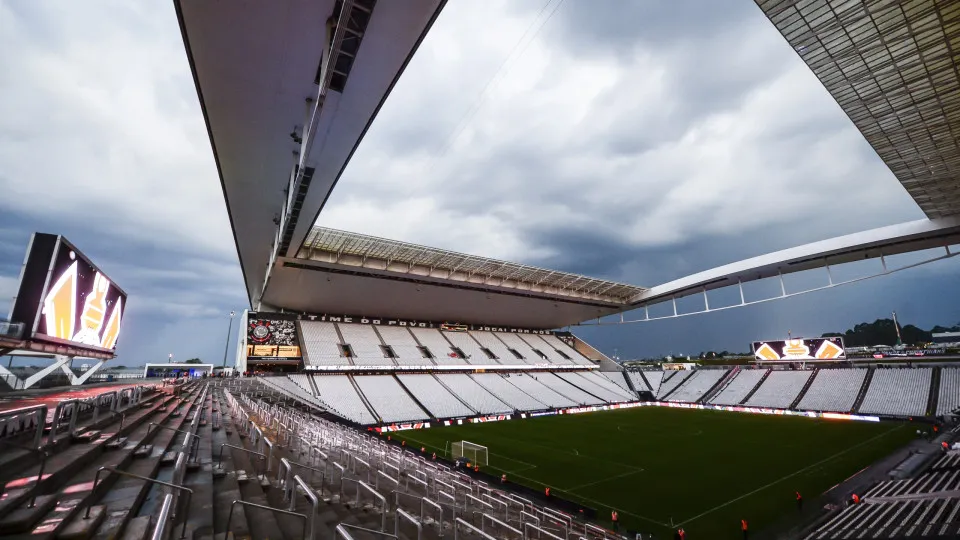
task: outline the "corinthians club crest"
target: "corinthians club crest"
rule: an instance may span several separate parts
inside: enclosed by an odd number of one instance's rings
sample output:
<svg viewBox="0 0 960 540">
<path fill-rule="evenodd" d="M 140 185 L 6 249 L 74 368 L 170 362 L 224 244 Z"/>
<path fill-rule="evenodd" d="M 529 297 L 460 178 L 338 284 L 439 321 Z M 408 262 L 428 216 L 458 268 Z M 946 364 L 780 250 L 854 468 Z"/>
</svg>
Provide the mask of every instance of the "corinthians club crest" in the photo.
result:
<svg viewBox="0 0 960 540">
<path fill-rule="evenodd" d="M 272 336 L 272 332 L 269 321 L 259 320 L 250 323 L 249 331 L 248 333 L 250 341 L 256 344 L 264 344 L 269 342 Z"/>
</svg>

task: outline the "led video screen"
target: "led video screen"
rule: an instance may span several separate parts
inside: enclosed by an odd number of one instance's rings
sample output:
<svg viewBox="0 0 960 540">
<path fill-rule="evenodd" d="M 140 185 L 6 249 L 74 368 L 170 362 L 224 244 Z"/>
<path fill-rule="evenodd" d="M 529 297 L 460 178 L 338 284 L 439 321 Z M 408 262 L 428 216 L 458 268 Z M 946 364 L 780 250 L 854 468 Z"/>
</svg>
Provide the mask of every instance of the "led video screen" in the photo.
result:
<svg viewBox="0 0 960 540">
<path fill-rule="evenodd" d="M 294 320 L 287 320 L 250 318 L 248 322 L 247 335 L 247 356 L 261 358 L 301 358 L 301 353 L 297 336 L 296 324 Z"/>
<path fill-rule="evenodd" d="M 52 338 L 77 345 L 113 350 L 117 345 L 126 304 L 126 293 L 74 246 L 61 236 L 35 232 L 22 270 L 18 294 L 11 311 L 11 320 L 25 323 L 30 327 L 34 338 Z"/>
<path fill-rule="evenodd" d="M 754 342 L 753 347 L 755 358 L 760 361 L 826 360 L 841 360 L 846 358 L 843 342 L 841 338 L 815 338 L 811 339 L 791 339 L 787 340 Z"/>
</svg>

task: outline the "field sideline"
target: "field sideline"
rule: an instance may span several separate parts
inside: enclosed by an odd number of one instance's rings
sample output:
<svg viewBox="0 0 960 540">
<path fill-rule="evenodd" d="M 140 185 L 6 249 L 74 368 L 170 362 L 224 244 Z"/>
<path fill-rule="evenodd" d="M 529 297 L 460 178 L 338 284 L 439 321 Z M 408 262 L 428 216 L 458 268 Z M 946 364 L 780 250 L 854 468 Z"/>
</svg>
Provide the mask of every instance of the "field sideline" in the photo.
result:
<svg viewBox="0 0 960 540">
<path fill-rule="evenodd" d="M 668 538 L 674 526 L 684 526 L 689 538 L 740 538 L 739 520 L 746 517 L 755 531 L 776 521 L 785 512 L 795 512 L 795 490 L 811 501 L 829 488 L 913 439 L 914 428 L 908 423 L 878 423 L 835 421 L 797 417 L 756 415 L 718 411 L 658 408 L 651 407 L 438 428 L 398 433 L 394 437 L 442 455 L 449 442 L 466 440 L 489 447 L 490 463 L 484 470 L 494 474 L 506 473 L 509 480 L 540 489 L 549 485 L 552 494 L 596 508 L 600 518 L 608 518 L 611 507 L 618 510 L 622 526 Z"/>
</svg>

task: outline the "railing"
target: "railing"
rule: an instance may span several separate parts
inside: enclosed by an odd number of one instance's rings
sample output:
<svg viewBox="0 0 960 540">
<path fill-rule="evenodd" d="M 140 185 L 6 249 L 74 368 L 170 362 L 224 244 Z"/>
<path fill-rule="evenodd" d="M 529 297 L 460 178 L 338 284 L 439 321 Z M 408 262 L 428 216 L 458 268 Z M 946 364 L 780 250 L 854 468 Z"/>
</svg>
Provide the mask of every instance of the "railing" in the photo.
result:
<svg viewBox="0 0 960 540">
<path fill-rule="evenodd" d="M 95 476 L 91 491 L 95 493 L 99 481 L 101 472 L 105 470 L 120 475 L 134 478 L 148 482 L 172 488 L 187 493 L 187 502 L 185 506 L 186 512 L 189 512 L 190 504 L 192 497 L 193 490 L 185 487 L 143 476 L 119 470 L 114 467 L 105 466 L 99 468 Z M 88 505 L 83 518 L 85 520 L 90 519 L 90 512 L 93 505 L 93 497 Z M 187 516 L 184 515 L 181 539 L 186 539 Z"/>
<path fill-rule="evenodd" d="M 262 462 L 266 457 L 263 453 L 249 450 L 242 447 L 237 446 L 224 443 L 225 444 L 221 444 L 219 454 L 218 452 L 217 468 L 222 469 L 222 456 L 224 447 L 228 447 L 237 450 L 250 454 L 256 455 L 260 457 Z"/>
<path fill-rule="evenodd" d="M 166 527 L 169 520 L 173 501 L 173 494 L 165 494 L 161 508 L 157 516 L 157 523 L 151 536 L 151 540 L 165 540 L 167 533 Z"/>
<path fill-rule="evenodd" d="M 35 415 L 35 433 L 32 448 L 38 449 L 42 448 L 42 441 L 48 410 L 47 405 L 37 405 L 5 411 L 0 414 L 0 421 L 7 425 L 14 421 L 18 421 L 24 423 Z M 10 428 L 6 432 L 11 433 Z"/>
<path fill-rule="evenodd" d="M 395 539 L 399 538 L 396 534 L 392 534 L 345 523 L 341 523 L 336 526 L 334 539 L 351 540 L 355 540 L 353 536 L 349 534 L 348 530 L 355 530 L 360 531 L 378 536 L 382 538 L 391 538 Z"/>
<path fill-rule="evenodd" d="M 234 508 L 237 504 L 241 505 L 270 511 L 276 513 L 297 517 L 304 520 L 302 539 L 313 539 L 313 535 L 307 536 L 308 526 L 308 519 L 306 515 L 282 509 L 240 500 L 234 500 L 231 504 L 228 514 L 228 519 L 226 523 L 225 536 L 229 536 Z M 155 538 L 154 540 L 159 540 Z"/>
<path fill-rule="evenodd" d="M 504 530 L 512 532 L 518 536 L 522 536 L 523 534 L 520 530 L 494 517 L 484 513 L 481 516 L 481 530 L 485 532 L 486 524 L 488 521 L 500 527 Z"/>
<path fill-rule="evenodd" d="M 299 467 L 313 472 L 319 472 L 321 476 L 320 488 L 322 492 L 325 483 L 326 471 L 322 469 L 316 468 L 299 463 L 290 461 L 286 458 L 282 458 L 278 472 L 277 480 L 283 482 L 282 486 L 284 491 L 284 500 L 288 500 L 288 497 L 292 498 L 292 492 L 295 488 L 294 481 L 293 466 Z M 284 476 L 284 469 L 286 473 Z"/>
<path fill-rule="evenodd" d="M 461 518 L 456 518 L 453 529 L 454 529 L 454 540 L 459 540 L 459 531 L 461 525 L 473 533 L 478 535 L 486 540 L 497 540 L 496 538 L 477 528 L 468 522 Z"/>
<path fill-rule="evenodd" d="M 406 520 L 415 526 L 417 530 L 417 540 L 422 540 L 422 524 L 416 518 L 400 508 L 396 508 L 396 513 L 395 528 L 394 535 L 399 536 L 400 523 L 402 518 Z"/>
<path fill-rule="evenodd" d="M 50 454 L 43 448 L 35 448 L 23 446 L 15 443 L 0 440 L 0 445 L 10 446 L 24 450 L 28 452 L 40 454 L 40 465 L 36 481 L 30 490 L 32 492 L 31 499 L 26 508 L 33 508 L 35 505 L 37 496 L 39 492 L 40 485 L 45 467 L 46 461 Z M 0 494 L 3 491 L 2 486 L 0 486 Z"/>
<path fill-rule="evenodd" d="M 319 506 L 319 500 L 317 496 L 303 480 L 299 475 L 294 475 L 294 482 L 303 490 L 303 494 L 311 503 L 311 512 L 307 521 L 307 530 L 304 539 L 314 540 L 315 529 L 314 525 Z M 289 510 L 294 510 L 296 502 L 296 486 L 294 486 Z"/>
</svg>

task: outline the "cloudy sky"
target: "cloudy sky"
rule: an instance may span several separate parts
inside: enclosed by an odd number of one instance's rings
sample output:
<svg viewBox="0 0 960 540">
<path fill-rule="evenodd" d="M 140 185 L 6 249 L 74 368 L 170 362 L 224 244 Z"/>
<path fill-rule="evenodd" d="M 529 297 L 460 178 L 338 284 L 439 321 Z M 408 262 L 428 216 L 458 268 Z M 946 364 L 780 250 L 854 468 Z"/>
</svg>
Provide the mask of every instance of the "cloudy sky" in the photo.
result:
<svg viewBox="0 0 960 540">
<path fill-rule="evenodd" d="M 450 2 L 385 105 L 319 219 L 322 225 L 646 285 L 796 244 L 923 217 L 904 190 L 802 62 L 752 2 L 635 1 L 599 4 L 585 0 Z M 30 233 L 36 230 L 66 234 L 131 294 L 117 362 L 128 365 L 174 357 L 222 361 L 229 311 L 244 309 L 246 297 L 210 147 L 171 2 L 0 2 L 0 234 L 0 314 L 7 310 Z M 960 321 L 958 263 L 954 260 L 831 291 L 704 316 L 578 332 L 607 352 L 630 356 L 743 348 L 754 338 L 839 330 L 898 311 L 904 321 L 926 326 Z M 806 276 L 791 282 L 794 287 L 823 278 Z"/>
</svg>

